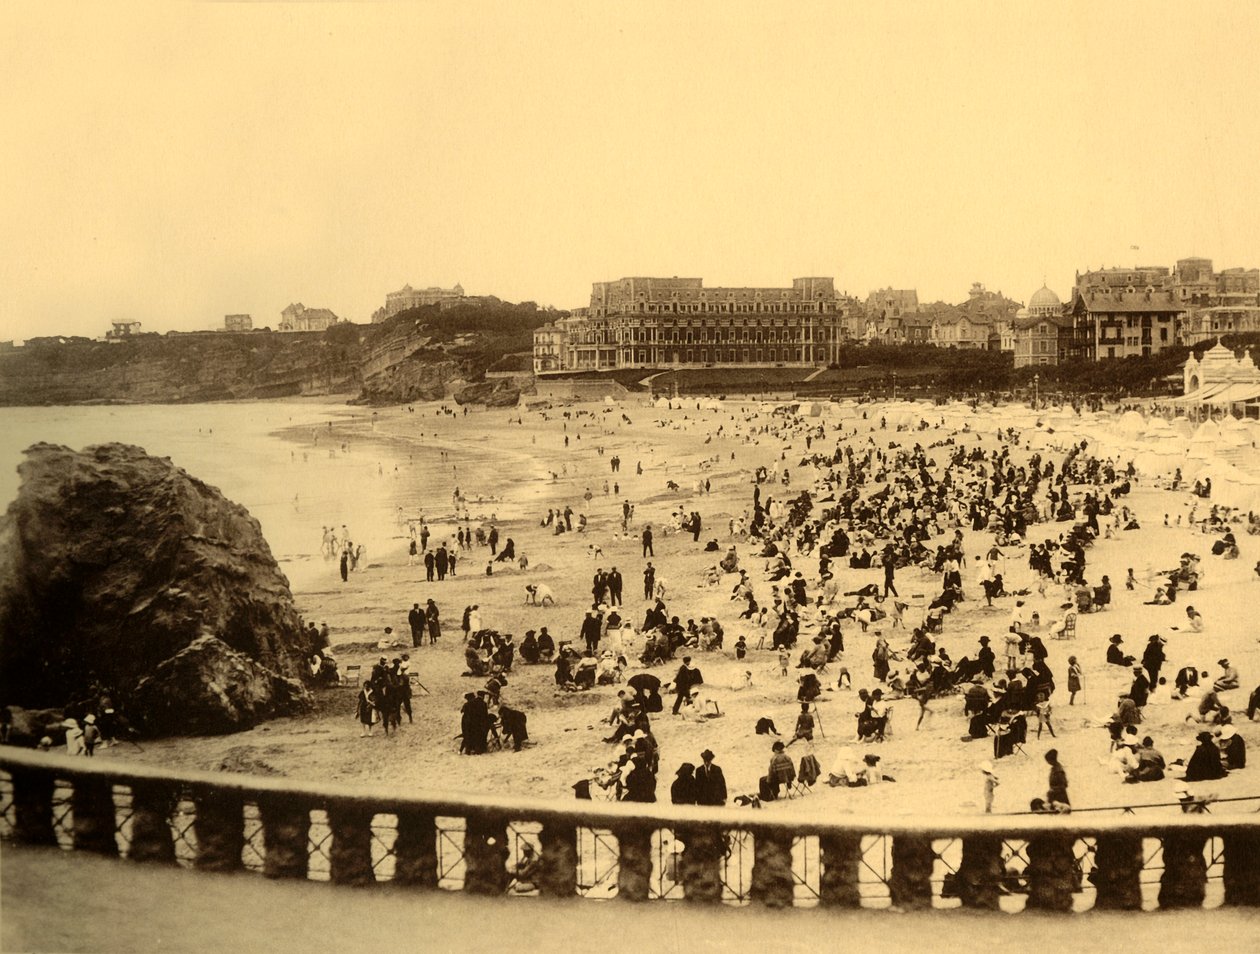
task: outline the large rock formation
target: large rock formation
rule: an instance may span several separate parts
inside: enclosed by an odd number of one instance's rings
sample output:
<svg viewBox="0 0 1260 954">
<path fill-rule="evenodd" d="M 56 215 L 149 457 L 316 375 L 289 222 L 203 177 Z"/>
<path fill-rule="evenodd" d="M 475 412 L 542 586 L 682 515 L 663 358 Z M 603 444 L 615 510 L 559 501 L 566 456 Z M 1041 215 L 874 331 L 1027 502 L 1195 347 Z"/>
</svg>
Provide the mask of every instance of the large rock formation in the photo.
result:
<svg viewBox="0 0 1260 954">
<path fill-rule="evenodd" d="M 454 399 L 459 405 L 474 404 L 482 404 L 488 407 L 515 407 L 519 402 L 521 391 L 510 379 L 501 379 L 496 381 L 485 381 L 468 385 L 455 392 Z"/>
<path fill-rule="evenodd" d="M 145 734 L 234 731 L 269 717 L 298 711 L 310 701 L 302 685 L 308 648 L 286 579 L 280 572 L 254 518 L 245 509 L 172 464 L 130 445 L 108 444 L 77 451 L 41 443 L 26 450 L 19 494 L 0 522 L 0 704 L 58 708 L 107 691 Z"/>
</svg>

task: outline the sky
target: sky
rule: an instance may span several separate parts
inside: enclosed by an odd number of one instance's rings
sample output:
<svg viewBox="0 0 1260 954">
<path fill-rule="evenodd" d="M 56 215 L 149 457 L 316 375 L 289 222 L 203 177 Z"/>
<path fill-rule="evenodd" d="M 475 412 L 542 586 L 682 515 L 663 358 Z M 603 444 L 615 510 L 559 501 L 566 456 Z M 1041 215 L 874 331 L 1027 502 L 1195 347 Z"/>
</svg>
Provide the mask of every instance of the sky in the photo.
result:
<svg viewBox="0 0 1260 954">
<path fill-rule="evenodd" d="M 103 333 L 113 319 L 141 320 L 145 330 L 215 328 L 227 313 L 252 313 L 256 327 L 278 324 L 281 309 L 296 300 L 364 323 L 392 289 L 461 283 L 467 292 L 570 308 L 588 303 L 591 282 L 631 275 L 701 276 L 708 285 L 786 286 L 794 276 L 834 275 L 838 288 L 863 297 L 877 287 L 917 288 L 921 301 L 963 301 L 973 280 L 1024 302 L 1044 281 L 1066 299 L 1076 270 L 1210 256 L 1218 268 L 1260 265 L 1260 3 L 785 3 L 717 3 L 313 4 L 79 5 L 4 3 L 0 17 L 0 338 Z"/>
</svg>

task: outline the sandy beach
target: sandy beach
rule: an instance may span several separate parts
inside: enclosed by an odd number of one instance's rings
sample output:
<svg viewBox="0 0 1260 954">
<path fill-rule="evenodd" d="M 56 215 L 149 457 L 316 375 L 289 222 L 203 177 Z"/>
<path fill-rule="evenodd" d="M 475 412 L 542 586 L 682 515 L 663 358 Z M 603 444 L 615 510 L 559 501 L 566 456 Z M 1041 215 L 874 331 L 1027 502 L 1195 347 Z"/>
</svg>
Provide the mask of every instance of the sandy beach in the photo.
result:
<svg viewBox="0 0 1260 954">
<path fill-rule="evenodd" d="M 394 736 L 360 739 L 352 688 L 320 690 L 315 713 L 226 737 L 169 739 L 113 749 L 106 755 L 190 768 L 223 768 L 451 791 L 503 790 L 563 799 L 572 797 L 570 786 L 607 762 L 614 748 L 601 742 L 617 687 L 574 693 L 557 690 L 551 666 L 515 666 L 503 699 L 528 713 L 532 746 L 475 757 L 458 755 L 459 708 L 465 692 L 481 688 L 485 678 L 465 677 L 459 622 L 465 605 L 479 604 L 486 627 L 517 635 L 546 625 L 557 640 L 576 640 L 596 567 L 618 566 L 625 579 L 625 617 L 638 627 L 645 611 L 638 529 L 650 522 L 656 531 L 654 563 L 672 616 L 718 618 L 725 628 L 725 651 L 694 654 L 721 718 L 654 715 L 651 725 L 661 747 L 660 795 L 664 797 L 675 768 L 712 747 L 734 793 L 753 791 L 768 761 L 771 739 L 752 730 L 763 715 L 789 735 L 796 715 L 796 671 L 780 676 L 775 652 L 755 649 L 740 663 L 731 648 L 742 633 L 752 648 L 763 634 L 729 598 L 735 575 L 708 586 L 703 576 L 722 554 L 703 551 L 705 541 L 734 542 L 760 601 L 769 599 L 769 583 L 747 540 L 731 540 L 727 521 L 751 509 L 754 468 L 791 464 L 791 487 L 763 485 L 763 494 L 795 495 L 813 483 L 802 439 L 754 431 L 784 423 L 760 405 L 646 407 L 646 400 L 617 405 L 446 414 L 434 406 L 347 413 L 319 426 L 321 440 L 373 441 L 383 474 L 396 464 L 402 476 L 363 488 L 340 486 L 332 496 L 370 493 L 386 525 L 363 528 L 376 540 L 366 564 L 342 584 L 335 563 L 319 557 L 319 519 L 311 515 L 310 551 L 293 589 L 306 619 L 329 624 L 340 664 L 371 666 L 386 625 L 405 637 L 409 607 L 433 597 L 443 612 L 441 643 L 409 650 L 424 687 L 413 699 L 415 721 Z M 1116 592 L 1108 610 L 1079 617 L 1075 641 L 1045 639 L 1058 683 L 1052 719 L 1057 738 L 1029 736 L 1026 752 L 1000 760 L 996 811 L 1021 811 L 1045 789 L 1044 751 L 1057 747 L 1077 807 L 1172 802 L 1175 780 L 1128 786 L 1104 768 L 1109 746 L 1104 728 L 1130 673 L 1103 661 L 1109 637 L 1118 632 L 1137 656 L 1151 633 L 1167 639 L 1166 675 L 1192 663 L 1216 676 L 1218 658 L 1229 657 L 1242 673 L 1242 688 L 1222 695 L 1249 744 L 1258 736 L 1244 714 L 1259 662 L 1251 611 L 1260 546 L 1237 527 L 1241 557 L 1229 562 L 1209 554 L 1212 539 L 1185 522 L 1197 498 L 1141 478 L 1127 500 L 1142 525 L 1089 548 L 1087 578 L 1109 574 Z M 809 797 L 765 806 L 774 812 L 976 812 L 982 810 L 979 762 L 993 755 L 988 740 L 967 742 L 961 695 L 935 699 L 919 731 L 915 700 L 894 702 L 891 738 L 860 750 L 877 752 L 894 783 L 863 789 L 817 787 Z M 968 421 L 923 405 L 866 405 L 810 421 L 849 441 L 927 445 L 951 436 L 961 445 L 994 448 L 1001 411 Z M 473 526 L 494 524 L 530 560 L 527 572 L 500 562 L 487 577 L 488 548 L 463 552 L 455 578 L 426 584 L 423 566 L 408 567 L 405 517 L 425 515 L 437 541 L 455 532 L 451 495 L 456 485 L 469 500 Z M 870 655 L 877 629 L 898 649 L 906 648 L 911 630 L 872 626 L 868 633 L 845 621 L 846 654 L 825 675 L 814 751 L 825 768 L 840 745 L 852 742 L 857 688 L 874 687 Z M 979 636 L 1003 637 L 1015 599 L 1003 597 L 987 608 L 973 579 L 964 574 L 968 600 L 947 617 L 941 643 L 954 659 L 973 653 Z M 1183 723 L 1198 697 L 1173 702 L 1166 686 L 1153 694 L 1142 726 L 1169 760 L 1190 755 L 1196 729 Z M 1171 606 L 1145 606 L 1152 574 L 1173 566 L 1184 550 L 1203 554 L 1206 582 Z M 1063 587 L 1038 594 L 1025 547 L 1005 550 L 1007 590 L 1030 589 L 1026 609 L 1046 621 L 1062 614 Z M 910 628 L 940 588 L 937 576 L 912 567 L 897 574 Z M 588 516 L 587 532 L 556 535 L 539 524 L 548 509 L 568 506 Z M 1255 794 L 1246 769 L 1195 790 L 1224 798 Z M 700 512 L 705 523 L 700 538 L 664 530 L 675 510 Z M 857 570 L 835 562 L 841 592 L 883 579 L 880 569 Z M 527 582 L 547 583 L 558 597 L 555 607 L 523 606 Z M 1040 429 L 1046 454 L 1080 436 L 1060 422 Z M 1068 706 L 1067 655 L 1078 656 L 1086 690 Z M 968 554 L 989 548 L 993 534 L 962 529 Z M 930 422 L 924 431 L 880 429 L 880 417 Z M 1184 612 L 1186 596 L 1204 613 L 1204 632 L 1190 632 Z M 619 534 L 622 499 L 635 505 L 630 536 Z M 281 432 L 290 448 L 312 439 L 306 426 Z M 1029 540 L 1058 536 L 1063 524 L 1034 524 Z M 817 559 L 795 558 L 816 592 Z M 806 613 L 797 652 L 817 631 L 812 613 Z M 835 687 L 840 665 L 852 673 L 853 690 Z M 628 640 L 624 648 L 635 673 L 640 642 Z M 1130 566 L 1141 585 L 1131 593 L 1121 585 Z M 678 662 L 653 670 L 666 682 Z M 406 479 L 421 460 L 424 480 Z"/>
</svg>

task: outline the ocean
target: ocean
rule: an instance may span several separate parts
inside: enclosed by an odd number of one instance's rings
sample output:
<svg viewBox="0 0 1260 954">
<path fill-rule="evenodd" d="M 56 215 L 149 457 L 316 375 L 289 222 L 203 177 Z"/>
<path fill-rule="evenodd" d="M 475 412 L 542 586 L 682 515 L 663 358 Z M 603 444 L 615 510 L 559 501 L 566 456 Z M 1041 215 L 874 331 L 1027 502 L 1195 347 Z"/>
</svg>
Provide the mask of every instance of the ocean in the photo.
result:
<svg viewBox="0 0 1260 954">
<path fill-rule="evenodd" d="M 0 505 L 7 507 L 19 491 L 17 468 L 26 447 L 41 441 L 79 448 L 112 441 L 139 445 L 152 455 L 167 457 L 190 474 L 222 491 L 226 497 L 245 506 L 259 522 L 272 551 L 295 591 L 335 580 L 337 565 L 321 557 L 322 526 L 347 527 L 355 543 L 363 543 L 367 560 L 405 559 L 407 532 L 405 519 L 426 515 L 438 533 L 452 511 L 451 498 L 459 477 L 474 473 L 496 473 L 492 448 L 466 449 L 444 445 L 445 460 L 436 445 L 376 435 L 372 410 L 326 401 L 276 401 L 200 404 L 0 408 Z M 378 412 L 396 417 L 403 412 L 396 408 Z"/>
</svg>

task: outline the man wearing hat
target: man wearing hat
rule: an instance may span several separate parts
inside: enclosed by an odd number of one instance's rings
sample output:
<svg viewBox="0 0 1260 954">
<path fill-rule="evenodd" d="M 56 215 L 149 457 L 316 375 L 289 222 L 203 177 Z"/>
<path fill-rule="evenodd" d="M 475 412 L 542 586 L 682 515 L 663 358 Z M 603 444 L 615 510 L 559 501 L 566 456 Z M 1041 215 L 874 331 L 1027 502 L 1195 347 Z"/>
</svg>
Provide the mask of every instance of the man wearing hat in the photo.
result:
<svg viewBox="0 0 1260 954">
<path fill-rule="evenodd" d="M 685 656 L 674 678 L 673 685 L 676 696 L 672 711 L 673 715 L 678 715 L 683 702 L 689 698 L 693 687 L 704 682 L 699 670 L 691 666 L 692 657 Z"/>
<path fill-rule="evenodd" d="M 727 789 L 722 768 L 714 763 L 714 753 L 706 748 L 701 754 L 702 764 L 695 770 L 696 792 L 696 805 L 725 805 L 727 800 Z"/>
<path fill-rule="evenodd" d="M 1148 643 L 1143 652 L 1142 664 L 1147 674 L 1150 687 L 1152 692 L 1158 684 L 1159 673 L 1166 658 L 1164 650 L 1165 641 L 1157 634 L 1149 636 Z"/>
<path fill-rule="evenodd" d="M 1222 675 L 1214 682 L 1213 686 L 1214 690 L 1218 692 L 1230 690 L 1239 688 L 1240 683 L 1239 674 L 1235 668 L 1231 666 L 1230 662 L 1227 658 L 1223 658 L 1217 661 L 1222 668 Z"/>
</svg>

